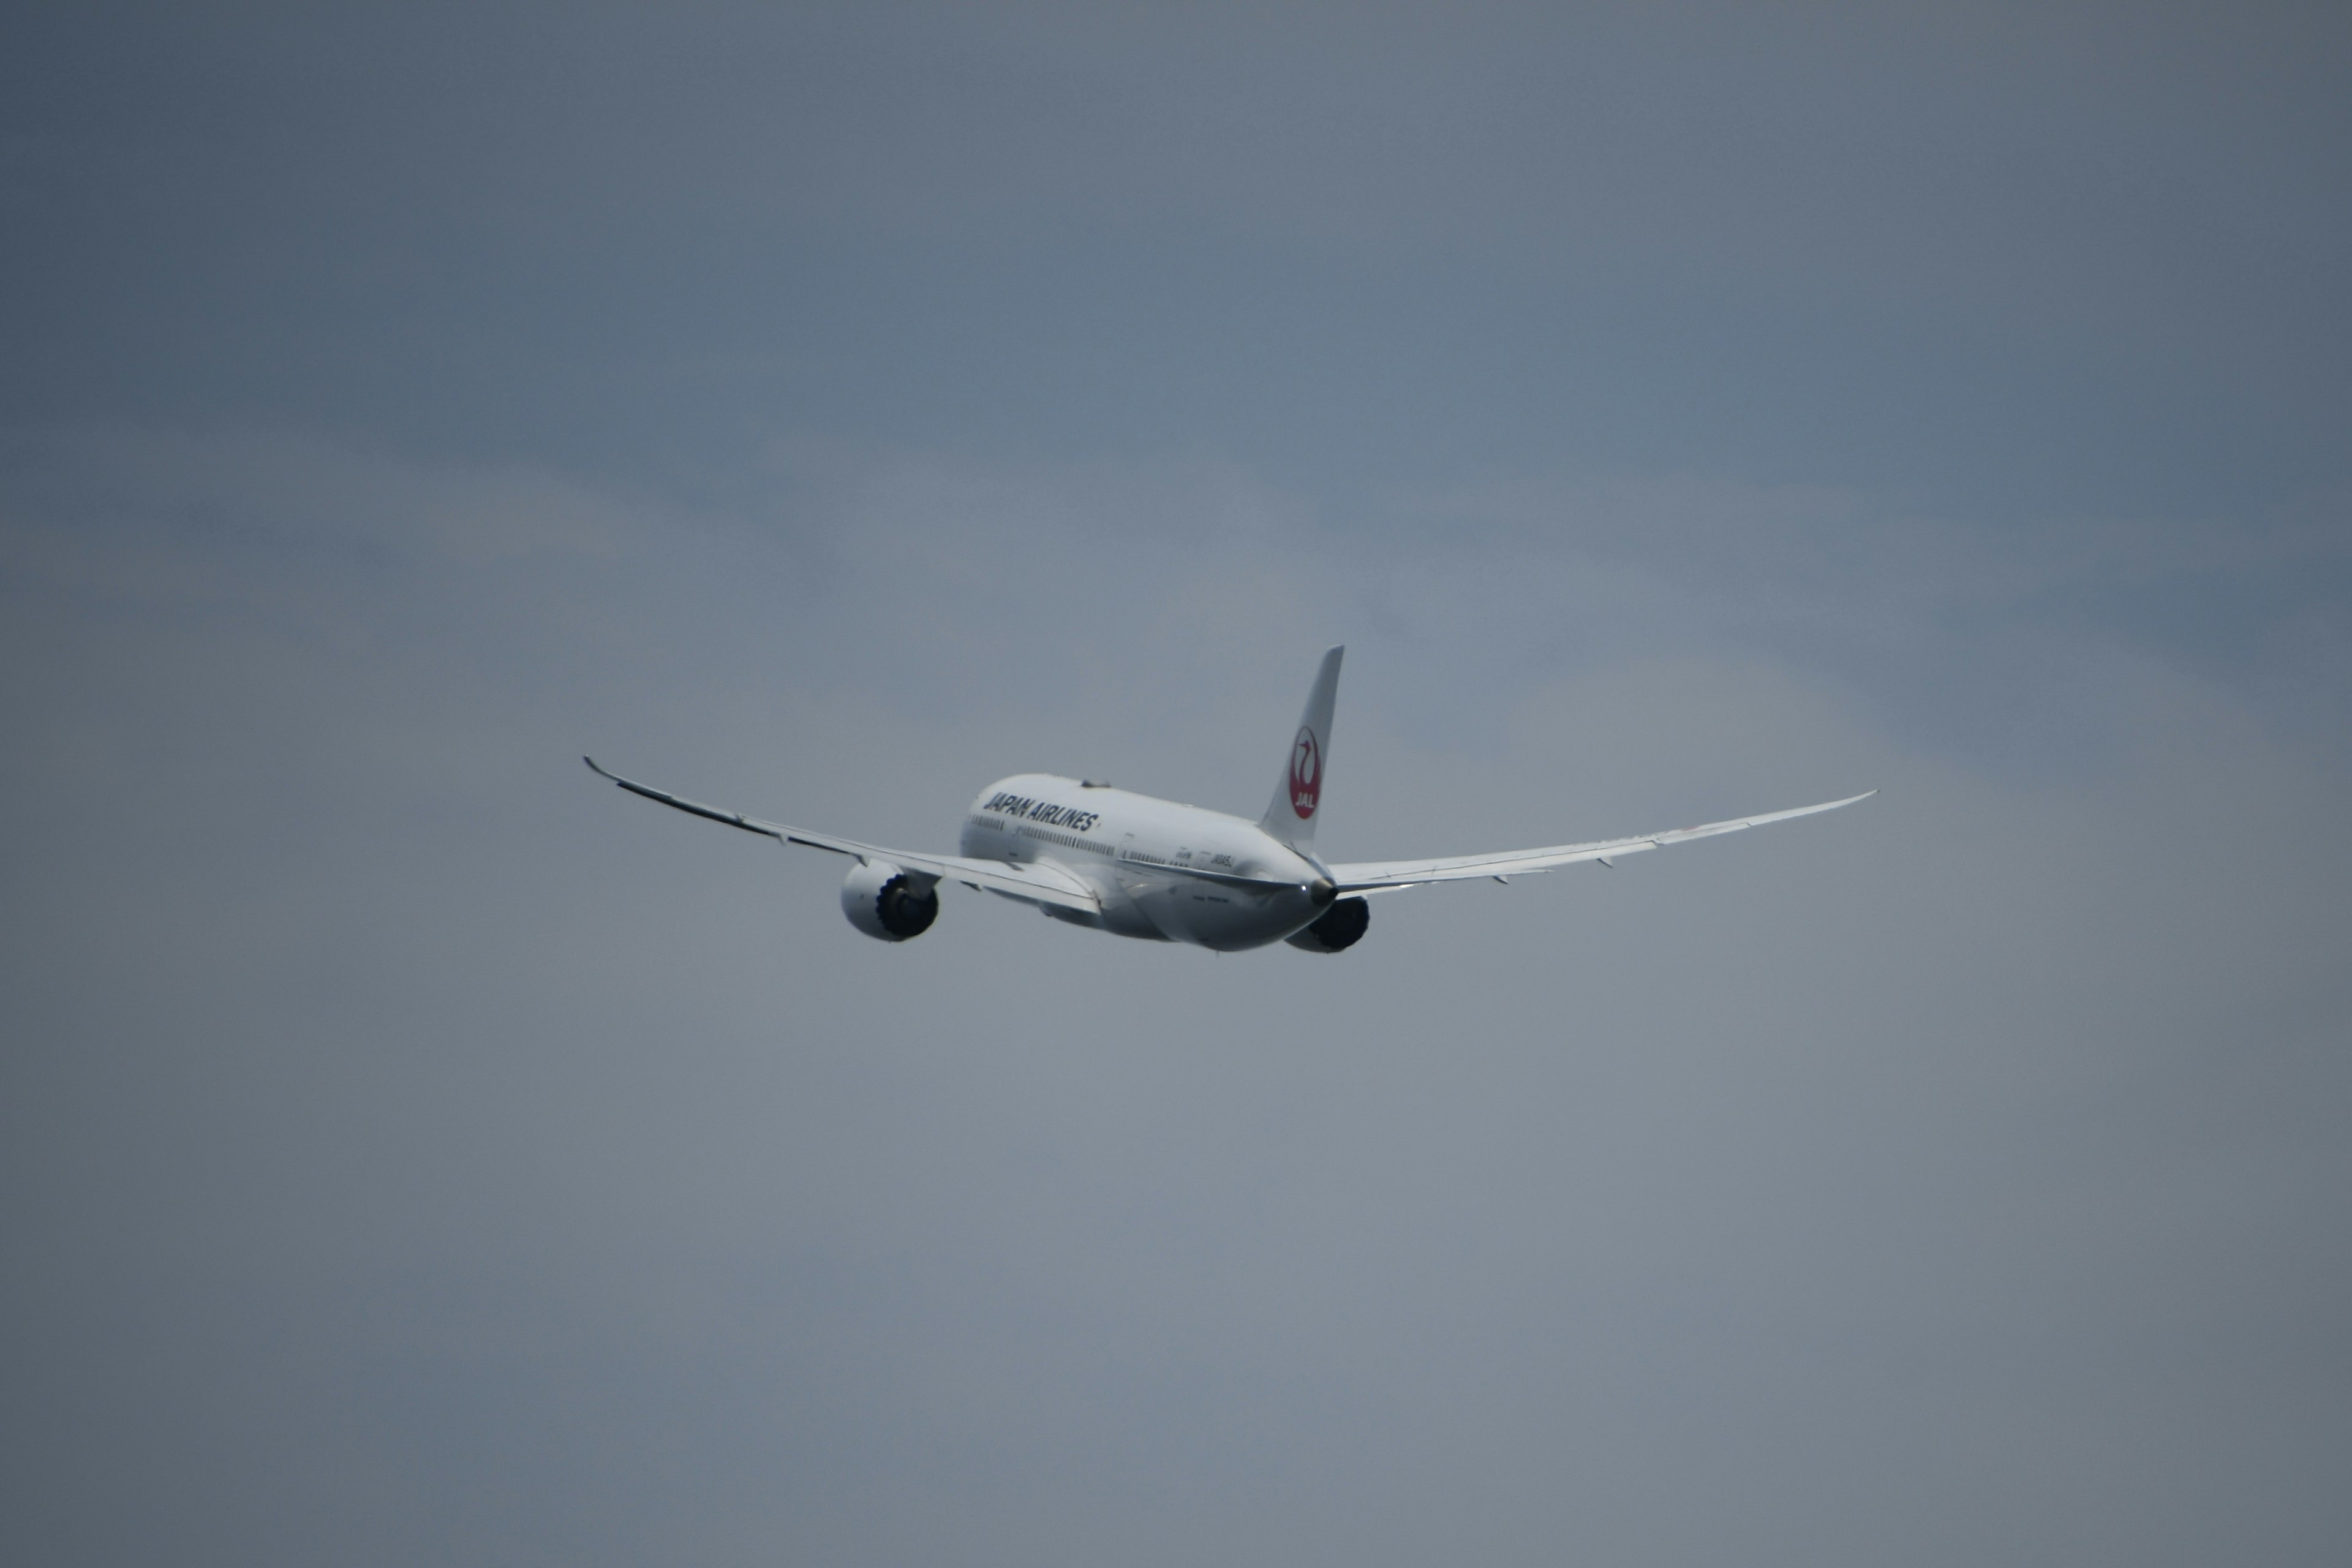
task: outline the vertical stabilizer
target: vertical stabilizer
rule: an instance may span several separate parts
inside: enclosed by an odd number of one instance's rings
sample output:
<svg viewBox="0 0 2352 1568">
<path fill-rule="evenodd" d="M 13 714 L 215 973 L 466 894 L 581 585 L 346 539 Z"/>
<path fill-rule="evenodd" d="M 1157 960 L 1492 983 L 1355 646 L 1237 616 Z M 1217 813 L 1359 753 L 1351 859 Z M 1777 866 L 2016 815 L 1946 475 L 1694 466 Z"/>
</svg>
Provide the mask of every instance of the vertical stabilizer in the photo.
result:
<svg viewBox="0 0 2352 1568">
<path fill-rule="evenodd" d="M 1273 837 L 1296 848 L 1312 847 L 1329 753 L 1330 732 L 1343 647 L 1333 647 L 1325 653 L 1299 725 L 1292 740 L 1274 798 L 1260 826 Z"/>
</svg>

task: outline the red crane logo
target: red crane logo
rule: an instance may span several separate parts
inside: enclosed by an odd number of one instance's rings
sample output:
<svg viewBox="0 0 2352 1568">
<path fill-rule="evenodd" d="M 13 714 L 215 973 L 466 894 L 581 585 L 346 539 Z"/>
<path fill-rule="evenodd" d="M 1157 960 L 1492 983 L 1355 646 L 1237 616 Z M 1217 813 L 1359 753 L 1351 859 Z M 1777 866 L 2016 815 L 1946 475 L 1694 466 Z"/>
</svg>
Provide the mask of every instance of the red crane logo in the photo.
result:
<svg viewBox="0 0 2352 1568">
<path fill-rule="evenodd" d="M 1289 777 L 1291 805 L 1296 815 L 1303 820 L 1312 818 L 1319 800 L 1320 771 L 1319 747 L 1311 728 L 1302 726 L 1294 743 Z"/>
</svg>

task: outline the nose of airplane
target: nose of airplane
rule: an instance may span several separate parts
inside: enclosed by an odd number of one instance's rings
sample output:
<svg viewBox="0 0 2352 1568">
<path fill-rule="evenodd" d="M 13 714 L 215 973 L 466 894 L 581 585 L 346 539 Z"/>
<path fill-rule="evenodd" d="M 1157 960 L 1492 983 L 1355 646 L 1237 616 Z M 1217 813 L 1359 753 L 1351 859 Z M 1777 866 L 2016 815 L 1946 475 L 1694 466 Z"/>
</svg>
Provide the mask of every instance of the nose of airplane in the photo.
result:
<svg viewBox="0 0 2352 1568">
<path fill-rule="evenodd" d="M 1307 885 L 1312 902 L 1318 908 L 1326 907 L 1333 901 L 1337 894 L 1336 885 L 1326 878 L 1317 876 Z"/>
</svg>

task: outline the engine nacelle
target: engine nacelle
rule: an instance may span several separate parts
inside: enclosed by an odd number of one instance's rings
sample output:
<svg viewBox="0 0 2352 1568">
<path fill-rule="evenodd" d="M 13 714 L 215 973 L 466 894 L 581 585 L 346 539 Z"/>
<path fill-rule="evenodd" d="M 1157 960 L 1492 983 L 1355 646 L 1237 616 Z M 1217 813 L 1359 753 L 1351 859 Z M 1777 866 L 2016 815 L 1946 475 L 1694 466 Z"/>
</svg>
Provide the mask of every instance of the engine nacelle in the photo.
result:
<svg viewBox="0 0 2352 1568">
<path fill-rule="evenodd" d="M 1364 935 L 1369 926 L 1369 906 L 1366 899 L 1356 897 L 1337 900 L 1316 921 L 1286 939 L 1289 945 L 1312 952 L 1335 953 L 1351 946 Z"/>
<path fill-rule="evenodd" d="M 852 925 L 866 934 L 887 942 L 900 942 L 918 935 L 929 928 L 938 914 L 936 879 L 909 874 L 887 861 L 860 862 L 845 878 L 841 893 L 842 909 Z"/>
</svg>

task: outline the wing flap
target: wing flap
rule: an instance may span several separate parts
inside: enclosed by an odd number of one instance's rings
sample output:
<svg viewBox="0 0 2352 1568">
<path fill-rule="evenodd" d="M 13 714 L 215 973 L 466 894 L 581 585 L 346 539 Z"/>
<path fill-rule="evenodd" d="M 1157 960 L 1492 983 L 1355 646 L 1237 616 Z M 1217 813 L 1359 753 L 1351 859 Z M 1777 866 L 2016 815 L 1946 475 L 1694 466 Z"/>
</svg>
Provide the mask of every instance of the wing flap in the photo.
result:
<svg viewBox="0 0 2352 1568">
<path fill-rule="evenodd" d="M 1077 878 L 1048 863 L 1020 865 L 961 857 L 938 856 L 867 847 L 867 855 L 914 871 L 1032 901 L 1088 913 L 1099 913 L 1102 905 L 1097 894 Z"/>
<path fill-rule="evenodd" d="M 1415 860 L 1334 864 L 1328 868 L 1341 895 L 1381 891 L 1430 883 L 1531 874 L 1584 861 L 1611 858 L 1840 808 L 1868 798 L 1875 790 L 1845 799 L 1633 837 L 1471 856 Z"/>
</svg>

